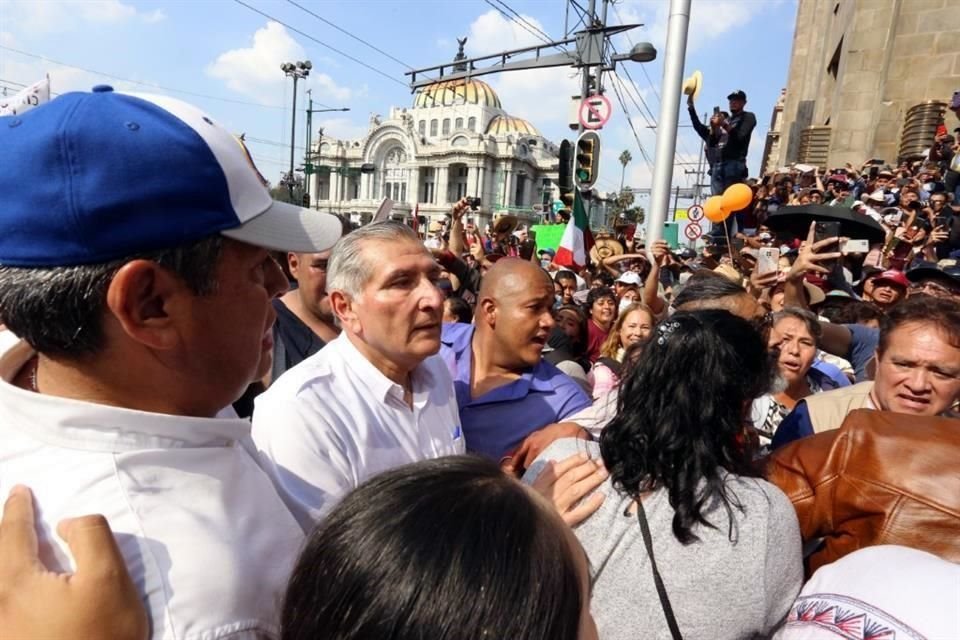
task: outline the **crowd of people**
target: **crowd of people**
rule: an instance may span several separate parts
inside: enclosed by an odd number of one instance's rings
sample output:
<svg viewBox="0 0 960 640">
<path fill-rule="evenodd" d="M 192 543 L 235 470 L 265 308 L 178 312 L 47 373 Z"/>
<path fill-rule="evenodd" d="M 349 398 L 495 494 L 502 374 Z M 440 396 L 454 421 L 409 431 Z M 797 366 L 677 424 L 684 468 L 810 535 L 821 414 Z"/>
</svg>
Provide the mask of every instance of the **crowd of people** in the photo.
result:
<svg viewBox="0 0 960 640">
<path fill-rule="evenodd" d="M 890 206 L 903 207 L 902 224 L 880 216 L 889 238 L 859 255 L 839 250 L 844 238 L 780 229 L 759 183 L 752 226 L 698 252 L 626 241 L 623 251 L 580 270 L 560 265 L 508 216 L 483 233 L 466 222 L 469 199 L 455 203 L 441 237 L 427 241 L 401 222 L 378 222 L 350 230 L 334 216 L 274 202 L 241 144 L 208 116 L 177 99 L 124 95 L 102 86 L 91 93 L 67 93 L 21 116 L 0 118 L 0 144 L 21 161 L 0 177 L 0 413 L 0 489 L 7 497 L 0 523 L 0 636 L 16 638 L 255 638 L 373 640 L 488 638 L 530 639 L 960 637 L 960 479 L 955 468 L 960 446 L 960 268 L 951 263 L 951 233 L 912 226 L 948 187 L 925 173 L 913 207 L 908 183 L 890 185 Z M 847 172 L 853 199 L 885 189 L 870 174 Z M 784 208 L 808 194 L 783 176 L 772 183 Z M 931 218 L 957 215 L 949 195 Z M 739 123 L 746 96 L 730 95 Z M 759 259 L 777 247 L 778 261 Z"/>
</svg>

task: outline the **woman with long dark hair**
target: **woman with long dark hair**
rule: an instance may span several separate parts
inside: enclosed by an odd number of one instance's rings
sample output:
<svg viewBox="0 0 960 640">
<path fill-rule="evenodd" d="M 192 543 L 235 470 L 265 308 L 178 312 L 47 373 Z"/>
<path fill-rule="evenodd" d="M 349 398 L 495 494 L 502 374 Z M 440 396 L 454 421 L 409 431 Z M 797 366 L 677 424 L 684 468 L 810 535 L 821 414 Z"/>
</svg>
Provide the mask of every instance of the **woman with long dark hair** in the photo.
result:
<svg viewBox="0 0 960 640">
<path fill-rule="evenodd" d="M 291 578 L 282 609 L 281 640 L 461 640 L 477 638 L 521 640 L 598 640 L 589 609 L 589 574 L 583 549 L 549 503 L 525 486 L 504 474 L 494 462 L 477 457 L 457 456 L 424 461 L 391 470 L 375 477 L 348 495 L 312 533 Z"/>
<path fill-rule="evenodd" d="M 752 401 L 768 391 L 775 377 L 776 363 L 768 353 L 764 339 L 751 323 L 722 310 L 678 312 L 656 327 L 639 360 L 621 382 L 617 415 L 602 432 L 599 445 L 571 439 L 556 441 L 538 458 L 525 479 L 536 478 L 541 461 L 565 458 L 577 450 L 601 457 L 612 477 L 602 489 L 607 496 L 599 510 L 574 530 L 590 558 L 594 574 L 593 613 L 603 640 L 647 638 L 742 638 L 767 634 L 783 620 L 801 586 L 803 576 L 799 529 L 794 509 L 782 491 L 761 479 L 754 459 L 755 443 L 747 434 L 747 420 Z M 644 527 L 649 531 L 649 547 L 644 540 Z"/>
</svg>

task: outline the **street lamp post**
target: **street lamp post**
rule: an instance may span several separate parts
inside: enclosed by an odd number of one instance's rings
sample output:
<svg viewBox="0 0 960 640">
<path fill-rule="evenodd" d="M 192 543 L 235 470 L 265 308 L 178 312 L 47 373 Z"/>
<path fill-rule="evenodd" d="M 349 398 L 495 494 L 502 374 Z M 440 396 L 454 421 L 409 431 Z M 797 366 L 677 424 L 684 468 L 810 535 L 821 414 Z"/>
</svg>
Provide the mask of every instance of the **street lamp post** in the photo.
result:
<svg viewBox="0 0 960 640">
<path fill-rule="evenodd" d="M 294 63 L 288 62 L 282 64 L 281 69 L 287 77 L 293 77 L 293 102 L 291 118 L 291 137 L 290 160 L 288 179 L 288 183 L 290 192 L 290 199 L 293 203 L 293 189 L 294 167 L 295 143 L 296 102 L 297 96 L 297 83 L 299 79 L 308 77 L 313 64 L 308 60 Z"/>
<path fill-rule="evenodd" d="M 308 109 L 306 111 L 307 135 L 307 145 L 305 151 L 305 173 L 307 189 L 309 193 L 310 176 L 313 173 L 307 173 L 307 167 L 311 164 L 312 154 L 310 149 L 312 142 L 312 114 L 316 113 L 335 112 L 343 112 L 350 111 L 350 108 L 335 108 L 313 109 L 313 104 L 312 95 L 309 95 Z M 319 130 L 319 139 L 316 156 L 319 161 L 321 149 L 323 132 L 322 126 Z M 319 187 L 313 200 L 319 202 Z"/>
</svg>

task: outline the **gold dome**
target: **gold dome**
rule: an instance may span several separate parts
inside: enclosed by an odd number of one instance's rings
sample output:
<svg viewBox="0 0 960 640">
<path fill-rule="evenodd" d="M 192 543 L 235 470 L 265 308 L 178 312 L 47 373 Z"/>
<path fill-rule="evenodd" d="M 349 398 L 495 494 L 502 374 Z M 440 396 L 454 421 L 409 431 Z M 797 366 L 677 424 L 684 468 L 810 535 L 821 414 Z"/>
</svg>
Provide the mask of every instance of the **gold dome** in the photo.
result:
<svg viewBox="0 0 960 640">
<path fill-rule="evenodd" d="M 462 79 L 436 82 L 417 91 L 414 102 L 414 108 L 427 108 L 441 106 L 457 106 L 467 104 L 473 104 L 501 109 L 499 97 L 487 83 L 474 79 Z"/>
<path fill-rule="evenodd" d="M 487 127 L 486 134 L 495 136 L 516 133 L 537 136 L 541 135 L 537 129 L 528 121 L 518 117 L 508 116 L 495 116 L 490 122 Z"/>
</svg>

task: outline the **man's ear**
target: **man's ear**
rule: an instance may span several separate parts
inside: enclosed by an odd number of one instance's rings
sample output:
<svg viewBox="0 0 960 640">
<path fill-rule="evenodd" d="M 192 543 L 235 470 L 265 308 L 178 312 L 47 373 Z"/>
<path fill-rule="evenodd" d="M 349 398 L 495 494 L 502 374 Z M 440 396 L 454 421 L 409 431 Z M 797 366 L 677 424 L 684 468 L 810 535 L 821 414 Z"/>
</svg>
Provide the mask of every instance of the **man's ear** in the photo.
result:
<svg viewBox="0 0 960 640">
<path fill-rule="evenodd" d="M 485 323 L 490 327 L 494 327 L 496 323 L 497 313 L 497 306 L 495 300 L 491 297 L 482 297 L 477 305 L 478 315 L 479 316 L 478 320 Z"/>
<path fill-rule="evenodd" d="M 352 297 L 341 290 L 333 290 L 329 292 L 328 297 L 331 309 L 336 317 L 339 321 L 342 328 L 349 331 L 354 334 L 360 334 L 362 330 L 362 324 L 359 319 L 355 306 L 355 301 Z"/>
<path fill-rule="evenodd" d="M 107 309 L 124 332 L 132 339 L 152 349 L 163 350 L 171 349 L 178 343 L 180 334 L 177 324 L 178 311 L 181 307 L 180 301 L 188 292 L 184 284 L 174 275 L 153 261 L 145 260 L 134 260 L 122 266 L 114 276 L 108 288 L 106 299 Z"/>
<path fill-rule="evenodd" d="M 288 269 L 291 275 L 294 279 L 298 279 L 298 273 L 300 264 L 298 254 L 292 252 L 288 252 L 286 257 Z"/>
</svg>

